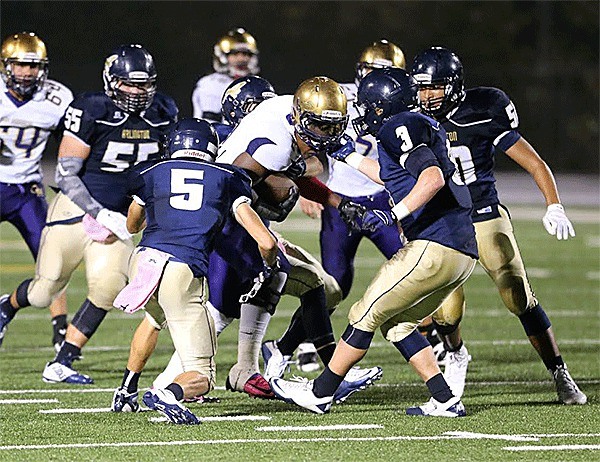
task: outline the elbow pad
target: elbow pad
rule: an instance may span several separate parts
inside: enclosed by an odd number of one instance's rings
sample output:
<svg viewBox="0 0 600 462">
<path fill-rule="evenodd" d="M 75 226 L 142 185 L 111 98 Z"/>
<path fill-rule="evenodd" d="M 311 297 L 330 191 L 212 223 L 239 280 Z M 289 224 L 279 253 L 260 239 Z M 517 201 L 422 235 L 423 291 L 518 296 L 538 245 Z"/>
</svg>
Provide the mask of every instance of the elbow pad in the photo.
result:
<svg viewBox="0 0 600 462">
<path fill-rule="evenodd" d="M 82 169 L 85 159 L 77 157 L 63 157 L 58 159 L 58 163 L 56 169 L 55 180 L 62 192 L 66 195 L 77 205 L 88 214 L 95 218 L 104 207 L 91 196 L 78 174 Z"/>
</svg>

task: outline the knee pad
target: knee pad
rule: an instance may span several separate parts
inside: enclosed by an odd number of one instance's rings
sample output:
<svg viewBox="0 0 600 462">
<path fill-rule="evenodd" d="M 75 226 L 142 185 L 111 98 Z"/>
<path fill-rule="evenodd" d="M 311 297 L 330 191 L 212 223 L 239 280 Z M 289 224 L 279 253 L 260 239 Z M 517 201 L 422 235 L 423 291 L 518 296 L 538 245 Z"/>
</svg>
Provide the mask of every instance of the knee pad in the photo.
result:
<svg viewBox="0 0 600 462">
<path fill-rule="evenodd" d="M 434 318 L 433 323 L 433 324 L 439 336 L 446 336 L 451 334 L 456 331 L 459 326 L 459 324 L 442 325 L 440 323 L 439 325 Z"/>
<path fill-rule="evenodd" d="M 540 334 L 544 332 L 551 327 L 551 323 L 545 312 L 541 306 L 538 304 L 518 317 L 521 322 L 527 335 L 532 336 Z"/>
<path fill-rule="evenodd" d="M 288 275 L 282 271 L 278 271 L 273 277 L 269 283 L 261 288 L 256 295 L 256 296 L 246 302 L 247 303 L 262 307 L 270 314 L 274 314 L 277 305 L 281 297 Z"/>
<path fill-rule="evenodd" d="M 71 324 L 79 330 L 84 335 L 89 339 L 95 332 L 103 320 L 107 313 L 107 311 L 97 307 L 90 301 L 86 299 L 73 318 Z"/>
<path fill-rule="evenodd" d="M 408 363 L 412 357 L 423 349 L 430 345 L 426 338 L 422 335 L 415 329 L 413 332 L 400 341 L 396 342 L 393 342 L 394 345 L 400 352 Z"/>
<path fill-rule="evenodd" d="M 349 345 L 355 348 L 363 350 L 367 350 L 369 347 L 374 336 L 374 332 L 369 332 L 363 331 L 348 325 L 346 329 L 342 335 L 342 339 Z"/>
<path fill-rule="evenodd" d="M 31 283 L 33 279 L 28 279 L 20 283 L 16 290 L 16 299 L 18 306 L 22 308 L 24 307 L 31 306 L 28 298 L 28 290 Z"/>
</svg>

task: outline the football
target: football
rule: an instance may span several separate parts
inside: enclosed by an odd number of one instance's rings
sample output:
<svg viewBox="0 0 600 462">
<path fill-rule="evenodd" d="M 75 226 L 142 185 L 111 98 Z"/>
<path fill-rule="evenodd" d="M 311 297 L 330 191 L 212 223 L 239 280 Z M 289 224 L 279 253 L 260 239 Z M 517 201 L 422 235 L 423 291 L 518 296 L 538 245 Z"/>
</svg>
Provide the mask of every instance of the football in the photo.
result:
<svg viewBox="0 0 600 462">
<path fill-rule="evenodd" d="M 267 204 L 276 206 L 280 204 L 284 201 L 289 198 L 292 192 L 298 189 L 297 185 L 293 181 L 283 174 L 271 174 L 253 188 L 255 191 L 262 200 Z"/>
</svg>

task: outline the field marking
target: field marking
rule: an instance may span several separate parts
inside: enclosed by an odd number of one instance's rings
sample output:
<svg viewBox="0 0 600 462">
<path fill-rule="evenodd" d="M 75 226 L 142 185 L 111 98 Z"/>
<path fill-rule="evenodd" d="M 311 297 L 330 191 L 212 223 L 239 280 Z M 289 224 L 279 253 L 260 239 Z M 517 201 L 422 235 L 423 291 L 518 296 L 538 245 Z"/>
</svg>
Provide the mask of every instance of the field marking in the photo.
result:
<svg viewBox="0 0 600 462">
<path fill-rule="evenodd" d="M 60 401 L 57 399 L 1 399 L 0 404 L 31 404 L 52 403 L 57 403 Z"/>
<path fill-rule="evenodd" d="M 344 430 L 351 430 L 383 429 L 384 425 L 370 424 L 352 424 L 344 425 L 341 424 L 337 425 L 306 426 L 280 426 L 258 427 L 255 428 L 256 431 L 270 432 L 271 431 L 275 432 L 294 431 L 303 431 Z"/>
<path fill-rule="evenodd" d="M 12 445 L 0 446 L 0 451 L 49 449 L 70 449 L 116 447 L 161 446 L 196 445 L 219 444 L 244 444 L 253 443 L 257 444 L 306 443 L 333 442 L 362 442 L 395 441 L 423 441 L 446 440 L 479 439 L 511 439 L 522 435 L 510 435 L 482 434 L 466 432 L 446 432 L 440 435 L 422 436 L 406 436 L 402 435 L 382 437 L 331 437 L 309 438 L 253 439 L 193 440 L 169 441 L 114 442 L 108 443 L 80 443 L 33 445 Z M 593 449 L 600 448 L 600 445 L 566 445 L 562 446 L 547 446 L 552 449 L 561 447 L 570 448 Z M 598 436 L 598 434 L 574 434 L 571 436 Z M 526 448 L 541 448 L 545 446 L 522 446 L 515 449 Z M 540 437 L 540 435 L 529 435 L 526 437 Z"/>
<path fill-rule="evenodd" d="M 105 408 L 65 408 L 49 409 L 39 410 L 39 413 L 44 414 L 58 414 L 81 413 L 100 413 L 111 412 L 111 407 Z"/>
<path fill-rule="evenodd" d="M 202 422 L 206 422 L 211 421 L 211 422 L 220 421 L 268 421 L 272 419 L 272 418 L 268 416 L 254 415 L 235 415 L 233 416 L 216 416 L 198 417 Z M 147 420 L 153 422 L 169 422 L 168 418 L 164 417 L 152 417 Z"/>
<path fill-rule="evenodd" d="M 513 446 L 503 447 L 502 450 L 515 451 L 558 451 L 581 450 L 600 450 L 600 444 L 596 445 L 584 445 L 580 444 L 578 445 L 558 445 L 536 446 Z"/>
</svg>

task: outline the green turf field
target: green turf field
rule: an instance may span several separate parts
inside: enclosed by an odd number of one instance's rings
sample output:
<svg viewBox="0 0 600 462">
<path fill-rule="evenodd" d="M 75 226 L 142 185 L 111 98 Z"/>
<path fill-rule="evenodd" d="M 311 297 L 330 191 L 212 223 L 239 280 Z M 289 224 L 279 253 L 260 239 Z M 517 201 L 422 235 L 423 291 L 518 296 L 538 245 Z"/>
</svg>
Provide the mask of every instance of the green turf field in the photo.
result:
<svg viewBox="0 0 600 462">
<path fill-rule="evenodd" d="M 236 323 L 229 327 L 219 340 L 217 389 L 211 394 L 220 398 L 220 404 L 190 405 L 191 410 L 207 420 L 198 427 L 177 426 L 154 421 L 158 413 L 116 414 L 104 412 L 110 404 L 113 389 L 120 384 L 132 333 L 141 317 L 112 312 L 84 350 L 84 359 L 75 366 L 95 379 L 95 385 L 86 387 L 42 383 L 41 370 L 53 356 L 48 311 L 29 309 L 20 312 L 10 326 L 0 353 L 0 460 L 128 460 L 224 460 L 270 461 L 305 460 L 366 461 L 375 460 L 586 460 L 600 460 L 600 231 L 597 212 L 583 210 L 586 223 L 572 217 L 577 233 L 577 238 L 563 243 L 546 234 L 540 221 L 515 221 L 516 233 L 534 290 L 552 321 L 565 361 L 590 402 L 586 406 L 570 407 L 557 404 L 553 382 L 527 341 L 520 323 L 503 306 L 490 280 L 478 267 L 466 285 L 467 313 L 463 322 L 463 335 L 471 356 L 464 401 L 469 416 L 459 419 L 405 417 L 404 408 L 428 400 L 428 391 L 394 348 L 377 335 L 363 365 L 382 365 L 385 376 L 367 391 L 353 395 L 344 405 L 334 406 L 329 415 L 317 416 L 281 402 L 255 400 L 223 390 L 226 373 L 235 360 Z M 12 290 L 20 281 L 33 274 L 32 259 L 12 227 L 3 223 L 0 227 L 0 292 Z M 369 242 L 362 245 L 357 260 L 356 280 L 352 293 L 333 316 L 336 336 L 341 334 L 349 307 L 360 295 L 383 259 Z M 318 255 L 318 239 L 313 225 L 296 214 L 284 231 L 286 237 Z M 165 365 L 173 350 L 166 331 L 139 384 L 146 388 Z M 275 338 L 282 332 L 297 302 L 286 296 L 269 328 L 268 338 Z M 78 270 L 68 290 L 70 315 L 74 314 L 86 293 L 82 270 Z"/>
</svg>

